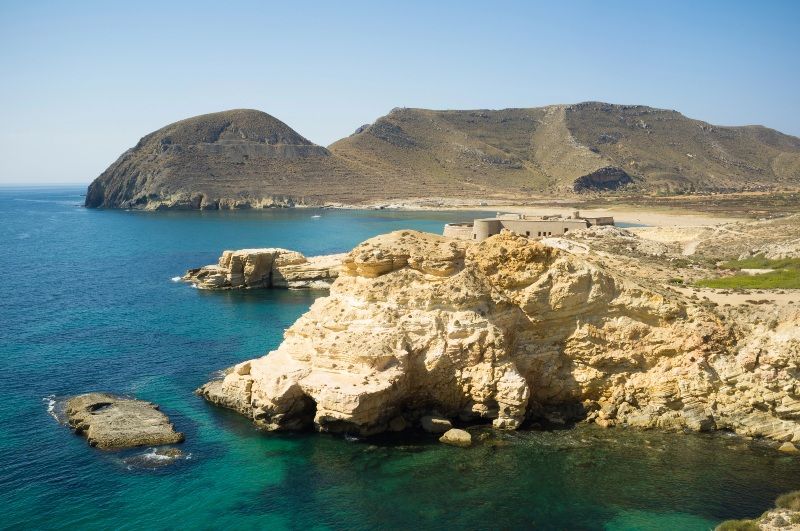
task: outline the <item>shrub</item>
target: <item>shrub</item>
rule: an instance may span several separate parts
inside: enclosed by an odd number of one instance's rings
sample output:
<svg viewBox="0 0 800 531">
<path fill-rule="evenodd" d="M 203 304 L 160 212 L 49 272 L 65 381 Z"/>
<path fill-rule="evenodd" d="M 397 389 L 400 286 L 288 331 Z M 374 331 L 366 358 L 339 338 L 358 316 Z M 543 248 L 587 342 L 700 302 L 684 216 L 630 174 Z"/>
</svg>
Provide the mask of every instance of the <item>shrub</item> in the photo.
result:
<svg viewBox="0 0 800 531">
<path fill-rule="evenodd" d="M 715 531 L 760 531 L 760 526 L 752 520 L 743 519 L 741 520 L 728 520 L 723 522 L 718 526 L 717 526 Z"/>
<path fill-rule="evenodd" d="M 676 278 L 670 278 L 668 281 L 669 284 L 680 285 L 682 285 L 684 282 L 685 281 L 681 278 Z"/>
<path fill-rule="evenodd" d="M 800 491 L 794 491 L 782 495 L 777 498 L 775 503 L 777 508 L 783 508 L 792 510 L 796 511 L 800 511 Z"/>
</svg>

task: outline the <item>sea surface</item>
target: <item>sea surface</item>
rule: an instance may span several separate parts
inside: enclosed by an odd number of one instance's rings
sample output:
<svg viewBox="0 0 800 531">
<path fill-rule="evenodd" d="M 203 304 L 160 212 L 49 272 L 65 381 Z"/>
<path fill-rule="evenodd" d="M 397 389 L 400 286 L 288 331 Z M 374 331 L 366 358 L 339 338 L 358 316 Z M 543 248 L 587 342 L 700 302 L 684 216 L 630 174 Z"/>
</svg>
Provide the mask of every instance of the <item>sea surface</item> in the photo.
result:
<svg viewBox="0 0 800 531">
<path fill-rule="evenodd" d="M 304 210 L 150 213 L 83 209 L 82 188 L 4 188 L 0 193 L 0 528 L 77 529 L 493 529 L 709 529 L 723 519 L 759 515 L 782 492 L 800 488 L 800 460 L 732 436 L 667 434 L 591 428 L 519 432 L 501 436 L 499 443 L 467 449 L 447 447 L 422 434 L 389 439 L 353 440 L 318 434 L 271 434 L 258 431 L 245 418 L 205 403 L 192 392 L 229 365 L 269 352 L 279 344 L 283 331 L 322 293 L 309 291 L 205 292 L 172 280 L 188 268 L 215 262 L 222 249 L 271 246 L 289 247 L 310 255 L 345 251 L 368 237 L 404 227 L 440 233 L 445 222 L 470 220 L 476 213 Z M 187 438 L 182 459 L 166 463 L 147 449 L 119 452 L 98 451 L 55 420 L 53 410 L 64 396 L 95 390 L 131 395 L 158 403 Z"/>
</svg>

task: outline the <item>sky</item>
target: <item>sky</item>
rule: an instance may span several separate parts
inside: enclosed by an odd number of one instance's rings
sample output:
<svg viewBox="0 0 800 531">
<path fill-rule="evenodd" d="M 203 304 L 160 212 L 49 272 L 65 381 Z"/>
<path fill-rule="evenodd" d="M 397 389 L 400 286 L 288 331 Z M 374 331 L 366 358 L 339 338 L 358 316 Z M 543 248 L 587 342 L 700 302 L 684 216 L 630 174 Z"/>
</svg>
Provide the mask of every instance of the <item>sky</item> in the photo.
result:
<svg viewBox="0 0 800 531">
<path fill-rule="evenodd" d="M 241 1 L 106 2 L 1 0 L 0 13 L 0 184 L 88 183 L 142 136 L 172 122 L 199 114 L 235 108 L 255 108 L 272 114 L 317 144 L 327 145 L 398 107 L 449 109 L 528 107 L 593 100 L 674 109 L 690 117 L 721 125 L 762 124 L 800 137 L 800 1 L 561 1 L 557 2 L 511 1 L 293 2 Z"/>
</svg>

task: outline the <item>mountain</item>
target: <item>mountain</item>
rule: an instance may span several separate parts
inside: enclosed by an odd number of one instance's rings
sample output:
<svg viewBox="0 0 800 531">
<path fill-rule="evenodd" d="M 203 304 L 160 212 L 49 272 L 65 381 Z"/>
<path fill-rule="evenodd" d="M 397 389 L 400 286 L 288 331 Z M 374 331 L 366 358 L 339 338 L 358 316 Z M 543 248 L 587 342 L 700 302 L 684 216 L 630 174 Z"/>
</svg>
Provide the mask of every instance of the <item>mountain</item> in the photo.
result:
<svg viewBox="0 0 800 531">
<path fill-rule="evenodd" d="M 522 198 L 533 195 L 572 194 L 593 191 L 667 192 L 768 190 L 800 186 L 800 139 L 761 126 L 721 127 L 688 118 L 675 111 L 592 102 L 525 109 L 442 111 L 400 108 L 325 148 L 311 143 L 280 120 L 257 110 L 233 110 L 194 117 L 171 124 L 142 138 L 136 146 L 127 151 L 88 187 L 86 207 L 135 208 L 237 208 L 358 203 L 432 197 L 484 199 L 489 197 Z"/>
<path fill-rule="evenodd" d="M 637 190 L 662 192 L 748 190 L 800 185 L 800 139 L 759 126 L 721 127 L 690 119 L 675 111 L 639 106 L 627 106 L 591 102 L 526 109 L 455 111 L 436 111 L 420 109 L 397 109 L 330 147 L 332 154 L 402 180 L 425 175 L 426 185 L 438 195 L 461 189 L 466 193 L 491 190 L 520 194 L 547 194 L 630 188 Z"/>
<path fill-rule="evenodd" d="M 143 137 L 136 146 L 128 150 L 89 186 L 85 202 L 87 207 L 141 208 L 151 209 L 168 208 L 205 209 L 274 206 L 290 206 L 308 201 L 313 204 L 334 200 L 324 183 L 358 177 L 347 164 L 323 147 L 313 144 L 279 120 L 263 112 L 252 110 L 231 110 L 203 115 L 176 122 Z"/>
</svg>

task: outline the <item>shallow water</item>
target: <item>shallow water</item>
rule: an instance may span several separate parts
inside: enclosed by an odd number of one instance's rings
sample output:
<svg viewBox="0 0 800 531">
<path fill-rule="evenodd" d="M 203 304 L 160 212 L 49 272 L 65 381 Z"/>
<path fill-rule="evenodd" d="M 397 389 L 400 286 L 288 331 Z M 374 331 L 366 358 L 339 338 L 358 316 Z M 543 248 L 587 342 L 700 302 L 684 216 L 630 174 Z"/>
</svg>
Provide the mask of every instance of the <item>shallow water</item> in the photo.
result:
<svg viewBox="0 0 800 531">
<path fill-rule="evenodd" d="M 260 433 L 238 415 L 209 406 L 191 392 L 219 370 L 277 347 L 284 329 L 309 307 L 319 292 L 283 291 L 208 293 L 171 280 L 187 268 L 214 262 L 223 248 L 286 246 L 310 255 L 342 251 L 375 234 L 405 227 L 440 232 L 444 222 L 470 220 L 475 213 L 295 210 L 151 213 L 87 210 L 80 207 L 82 190 L 76 188 L 0 189 L 0 272 L 0 442 L 0 527 L 119 529 L 194 527 L 357 529 L 413 527 L 623 529 L 707 529 L 722 519 L 760 514 L 778 493 L 799 488 L 800 460 L 726 436 L 683 436 L 590 429 L 517 433 L 504 436 L 504 445 L 482 446 L 467 450 L 445 447 L 421 435 L 402 440 L 350 441 L 325 435 Z M 147 449 L 116 453 L 94 450 L 48 415 L 49 400 L 89 390 L 105 390 L 156 401 L 186 436 L 185 457 L 166 466 Z"/>
</svg>

